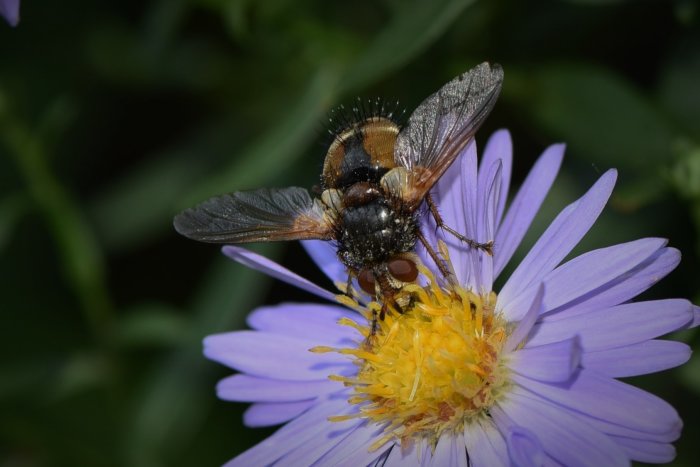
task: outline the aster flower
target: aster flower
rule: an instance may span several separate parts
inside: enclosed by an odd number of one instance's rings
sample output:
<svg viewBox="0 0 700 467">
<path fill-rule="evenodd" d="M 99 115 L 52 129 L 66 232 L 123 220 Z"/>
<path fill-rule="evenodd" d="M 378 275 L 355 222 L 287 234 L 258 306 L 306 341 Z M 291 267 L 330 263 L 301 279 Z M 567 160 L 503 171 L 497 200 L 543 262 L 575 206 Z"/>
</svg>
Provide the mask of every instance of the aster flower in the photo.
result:
<svg viewBox="0 0 700 467">
<path fill-rule="evenodd" d="M 4 17 L 8 23 L 12 26 L 16 26 L 19 21 L 19 0 L 0 0 L 0 16 Z"/>
<path fill-rule="evenodd" d="M 512 150 L 509 132 L 502 130 L 491 136 L 478 167 L 475 144 L 470 145 L 435 187 L 434 196 L 448 225 L 481 242 L 494 240 L 493 256 L 466 248 L 436 229 L 427 215 L 422 230 L 439 249 L 454 274 L 445 279 L 422 249 L 417 250 L 423 264 L 420 285 L 408 285 L 402 293 L 412 296 L 412 307 L 404 314 L 388 314 L 371 337 L 367 318 L 378 304 L 333 294 L 265 258 L 239 247 L 227 246 L 222 250 L 228 257 L 339 304 L 284 304 L 256 309 L 247 320 L 252 330 L 213 335 L 205 338 L 205 356 L 241 372 L 222 380 L 216 388 L 221 399 L 253 403 L 243 416 L 245 424 L 252 427 L 286 424 L 270 437 L 231 460 L 229 465 L 452 465 L 456 466 L 541 465 L 628 465 L 631 460 L 653 463 L 669 462 L 676 455 L 672 444 L 680 435 L 682 421 L 666 401 L 616 379 L 677 367 L 689 358 L 690 348 L 682 343 L 657 338 L 672 331 L 700 324 L 700 309 L 684 299 L 629 302 L 675 268 L 681 256 L 662 239 L 647 238 L 592 251 L 560 264 L 596 221 L 611 193 L 617 176 L 614 170 L 606 172 L 587 193 L 560 212 L 498 292 L 492 287 L 523 238 L 557 174 L 565 146 L 553 145 L 541 155 L 506 211 Z M 322 270 L 341 288 L 347 278 L 331 244 L 312 240 L 304 245 Z"/>
</svg>

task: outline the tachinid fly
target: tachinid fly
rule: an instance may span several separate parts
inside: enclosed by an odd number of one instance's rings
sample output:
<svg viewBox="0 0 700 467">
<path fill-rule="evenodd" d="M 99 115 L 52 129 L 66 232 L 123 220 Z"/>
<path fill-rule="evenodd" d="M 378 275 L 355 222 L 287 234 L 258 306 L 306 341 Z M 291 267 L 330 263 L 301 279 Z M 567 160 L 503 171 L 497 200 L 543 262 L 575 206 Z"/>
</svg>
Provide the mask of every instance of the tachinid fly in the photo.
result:
<svg viewBox="0 0 700 467">
<path fill-rule="evenodd" d="M 216 243 L 240 243 L 311 239 L 335 241 L 338 257 L 348 270 L 348 286 L 354 276 L 363 290 L 382 302 L 381 319 L 391 305 L 400 308 L 394 297 L 403 284 L 416 281 L 418 274 L 414 250 L 419 240 L 446 275 L 444 265 L 419 231 L 418 209 L 425 200 L 438 225 L 473 247 L 490 251 L 491 243 L 481 244 L 465 237 L 444 224 L 428 193 L 470 141 L 493 107 L 501 88 L 504 73 L 500 66 L 483 63 L 453 79 L 419 105 L 402 128 L 386 115 L 365 115 L 339 132 L 328 150 L 323 167 L 321 197 L 314 199 L 306 189 L 297 187 L 271 188 L 235 192 L 212 198 L 175 216 L 174 226 L 179 233 L 194 240 Z"/>
</svg>

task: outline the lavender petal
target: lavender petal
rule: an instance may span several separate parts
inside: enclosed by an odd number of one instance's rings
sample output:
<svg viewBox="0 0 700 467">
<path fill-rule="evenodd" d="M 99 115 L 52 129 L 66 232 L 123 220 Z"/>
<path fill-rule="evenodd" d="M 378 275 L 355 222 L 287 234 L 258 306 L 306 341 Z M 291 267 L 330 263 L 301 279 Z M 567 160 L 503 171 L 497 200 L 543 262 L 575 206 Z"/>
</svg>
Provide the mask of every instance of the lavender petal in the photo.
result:
<svg viewBox="0 0 700 467">
<path fill-rule="evenodd" d="M 241 467 L 270 465 L 298 446 L 318 437 L 325 437 L 330 430 L 330 424 L 328 417 L 341 414 L 347 409 L 348 405 L 346 400 L 339 398 L 327 398 L 315 405 L 298 417 L 283 426 L 272 435 L 228 462 L 225 466 L 232 467 Z"/>
<path fill-rule="evenodd" d="M 477 234 L 476 239 L 480 244 L 495 240 L 497 210 L 500 196 L 500 189 L 502 166 L 501 160 L 497 160 L 492 165 L 485 178 L 486 182 L 484 190 L 479 192 L 479 198 L 477 201 Z M 471 256 L 474 264 L 473 270 L 474 270 L 477 290 L 491 290 L 494 278 L 493 273 L 493 256 L 483 251 L 473 251 Z"/>
<path fill-rule="evenodd" d="M 284 456 L 279 462 L 280 465 L 299 466 L 303 466 L 318 465 L 315 463 L 328 452 L 340 444 L 346 442 L 346 440 L 357 428 L 361 422 L 359 419 L 350 423 L 338 424 L 331 422 L 327 422 L 327 431 L 322 436 L 318 436 L 299 445 L 293 450 Z"/>
<path fill-rule="evenodd" d="M 541 345 L 577 335 L 581 338 L 582 347 L 587 351 L 603 350 L 636 343 L 655 338 L 678 329 L 692 320 L 692 304 L 686 300 L 680 299 L 661 300 L 629 303 L 595 311 L 565 319 L 550 321 L 545 317 L 534 326 L 527 346 Z"/>
<path fill-rule="evenodd" d="M 476 238 L 476 203 L 477 159 L 476 146 L 472 141 L 462 152 L 456 161 L 440 179 L 431 193 L 445 224 L 457 231 L 470 238 Z M 436 226 L 431 214 L 426 214 L 427 222 L 423 222 L 423 231 L 433 248 L 437 245 L 437 240 L 441 239 L 448 245 L 454 269 L 459 283 L 466 283 L 469 270 L 469 257 L 464 245 L 452 235 L 440 230 L 436 231 Z M 427 264 L 433 265 L 432 259 L 426 257 Z"/>
<path fill-rule="evenodd" d="M 564 382 L 570 379 L 578 367 L 581 359 L 581 346 L 577 337 L 541 346 L 525 348 L 513 353 L 510 358 L 510 368 L 517 373 L 530 378 L 546 382 Z"/>
<path fill-rule="evenodd" d="M 217 385 L 217 395 L 220 399 L 241 402 L 282 402 L 303 401 L 313 399 L 321 395 L 339 391 L 343 389 L 343 384 L 325 379 L 314 381 L 292 381 L 262 378 L 240 373 L 222 379 Z"/>
<path fill-rule="evenodd" d="M 543 464 L 545 455 L 542 445 L 537 435 L 533 432 L 521 426 L 516 425 L 511 428 L 508 433 L 507 438 L 508 451 L 511 459 L 514 465 L 525 467 L 538 467 Z"/>
<path fill-rule="evenodd" d="M 545 451 L 556 460 L 566 465 L 611 466 L 619 465 L 624 466 L 629 465 L 629 460 L 623 451 L 608 437 L 575 416 L 563 410 L 555 404 L 545 402 L 541 399 L 531 397 L 521 389 L 516 389 L 509 394 L 507 399 L 498 405 L 512 419 L 515 424 L 536 433 Z"/>
<path fill-rule="evenodd" d="M 332 293 L 316 285 L 276 263 L 262 256 L 243 248 L 231 245 L 227 245 L 222 248 L 223 253 L 230 258 L 242 264 L 247 267 L 254 269 L 320 297 L 335 302 L 335 295 Z"/>
<path fill-rule="evenodd" d="M 208 336 L 204 341 L 204 354 L 208 358 L 245 373 L 264 378 L 298 381 L 311 381 L 325 379 L 329 374 L 346 373 L 354 366 L 346 357 L 333 353 L 313 353 L 308 350 L 317 345 L 324 344 L 323 336 L 319 336 L 320 343 L 288 336 L 254 331 L 238 331 Z"/>
<path fill-rule="evenodd" d="M 562 211 L 539 239 L 505 284 L 499 296 L 506 304 L 535 283 L 539 282 L 557 266 L 570 252 L 588 231 L 602 211 L 612 191 L 616 178 L 616 170 L 608 170 L 585 195 Z M 514 317 L 516 311 L 512 311 Z"/>
<path fill-rule="evenodd" d="M 264 306 L 256 309 L 247 317 L 247 323 L 251 328 L 271 333 L 291 336 L 338 345 L 359 340 L 363 338 L 353 327 L 339 325 L 338 321 L 344 318 L 366 325 L 366 319 L 357 313 L 338 306 L 322 304 L 300 303 L 284 303 L 276 306 Z"/>
<path fill-rule="evenodd" d="M 457 467 L 468 467 L 466 449 L 463 437 L 458 437 L 453 435 L 443 434 L 438 441 L 435 451 L 430 460 L 429 465 L 433 467 L 440 467 L 444 466 Z"/>
<path fill-rule="evenodd" d="M 482 419 L 466 426 L 464 433 L 464 443 L 471 462 L 474 467 L 505 467 L 510 465 L 508 457 L 508 449 L 505 439 L 490 419 Z"/>
<path fill-rule="evenodd" d="M 681 257 L 680 252 L 673 248 L 663 248 L 655 253 L 648 259 L 631 270 L 602 286 L 569 303 L 562 307 L 551 310 L 546 313 L 547 320 L 556 320 L 587 313 L 591 311 L 617 305 L 625 302 L 635 297 L 652 286 L 664 277 L 679 264 Z"/>
<path fill-rule="evenodd" d="M 509 261 L 525 235 L 554 181 L 559 170 L 565 148 L 563 144 L 551 146 L 542 154 L 528 175 L 514 199 L 497 231 L 494 248 L 494 277 L 498 276 Z"/>
<path fill-rule="evenodd" d="M 346 284 L 348 275 L 347 270 L 340 261 L 337 255 L 337 251 L 333 244 L 329 241 L 319 240 L 304 240 L 300 242 L 311 258 L 328 277 L 334 284 L 338 282 Z"/>
<path fill-rule="evenodd" d="M 649 258 L 668 243 L 665 239 L 653 238 L 647 238 L 587 252 L 563 264 L 547 275 L 544 280 L 547 290 L 544 299 L 544 306 L 546 310 L 551 310 L 564 305 L 599 288 L 632 270 Z"/>
<path fill-rule="evenodd" d="M 676 451 L 673 445 L 665 443 L 658 443 L 614 436 L 612 438 L 618 443 L 631 459 L 640 462 L 656 464 L 667 463 L 673 461 L 676 456 Z"/>
<path fill-rule="evenodd" d="M 663 400 L 638 388 L 595 373 L 584 368 L 572 382 L 563 383 L 543 383 L 513 373 L 513 381 L 529 391 L 553 402 L 611 423 L 647 433 L 664 434 L 673 430 L 682 423 L 675 409 Z"/>
<path fill-rule="evenodd" d="M 10 25 L 14 27 L 19 23 L 20 15 L 20 0 L 0 0 L 0 16 L 4 17 Z"/>
<path fill-rule="evenodd" d="M 369 447 L 382 436 L 382 429 L 373 424 L 365 422 L 359 425 L 343 442 L 338 444 L 330 450 L 318 461 L 318 465 L 325 465 L 343 467 L 345 466 L 352 467 L 360 465 L 369 465 L 372 461 L 381 456 L 382 450 L 369 452 Z"/>
<path fill-rule="evenodd" d="M 658 372 L 681 365 L 689 360 L 692 352 L 689 346 L 681 342 L 661 340 L 650 340 L 639 343 L 600 351 L 583 353 L 581 366 L 607 376 L 618 378 L 636 376 Z"/>
<path fill-rule="evenodd" d="M 542 301 L 544 294 L 544 287 L 542 284 L 536 289 L 536 293 L 528 306 L 528 310 L 508 338 L 504 346 L 504 352 L 511 352 L 519 345 L 523 342 L 531 331 L 539 315 L 542 308 Z"/>
<path fill-rule="evenodd" d="M 315 399 L 302 401 L 273 403 L 257 403 L 253 404 L 244 412 L 243 419 L 244 425 L 251 428 L 272 426 L 281 424 L 297 417 L 314 405 L 316 403 Z"/>
<path fill-rule="evenodd" d="M 512 140 L 509 131 L 504 128 L 493 133 L 487 142 L 484 150 L 482 154 L 478 177 L 480 182 L 486 176 L 486 172 L 492 165 L 495 161 L 500 161 L 502 167 L 500 175 L 499 188 L 500 193 L 497 204 L 495 219 L 496 225 L 500 224 L 502 219 L 508 195 L 512 169 Z"/>
<path fill-rule="evenodd" d="M 683 329 L 689 329 L 694 328 L 700 325 L 700 307 L 695 305 L 693 305 L 692 310 L 693 314 L 693 318 L 688 324 L 683 327 Z"/>
</svg>

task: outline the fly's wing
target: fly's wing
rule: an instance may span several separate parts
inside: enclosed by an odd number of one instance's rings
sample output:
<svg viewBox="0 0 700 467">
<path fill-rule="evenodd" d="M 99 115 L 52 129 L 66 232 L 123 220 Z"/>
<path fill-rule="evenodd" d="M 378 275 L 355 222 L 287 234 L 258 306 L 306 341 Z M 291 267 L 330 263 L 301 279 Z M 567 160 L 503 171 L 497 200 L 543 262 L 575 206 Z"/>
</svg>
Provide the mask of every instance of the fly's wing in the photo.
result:
<svg viewBox="0 0 700 467">
<path fill-rule="evenodd" d="M 177 215 L 174 219 L 175 230 L 184 236 L 198 241 L 216 243 L 238 243 L 261 242 L 304 239 L 331 239 L 333 232 L 333 226 L 320 201 L 313 199 L 307 190 L 299 187 L 290 187 L 279 189 L 264 189 L 236 192 L 212 198 Z"/>
<path fill-rule="evenodd" d="M 461 151 L 472 138 L 492 109 L 499 94 L 503 79 L 503 71 L 500 65 L 483 63 L 460 75 L 445 85 L 437 92 L 427 98 L 412 114 L 407 125 L 398 135 L 394 151 L 394 158 L 397 166 L 405 167 L 409 175 L 408 186 L 403 187 L 404 202 L 416 208 L 425 195 L 454 161 Z"/>
</svg>

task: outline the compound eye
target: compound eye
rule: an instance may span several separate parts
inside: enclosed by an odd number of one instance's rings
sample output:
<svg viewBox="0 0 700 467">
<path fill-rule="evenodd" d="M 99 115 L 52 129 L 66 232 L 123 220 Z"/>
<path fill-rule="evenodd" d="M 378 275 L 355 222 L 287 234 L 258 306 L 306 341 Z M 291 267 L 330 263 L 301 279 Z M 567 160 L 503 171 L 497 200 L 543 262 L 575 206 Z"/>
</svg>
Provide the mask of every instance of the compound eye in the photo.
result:
<svg viewBox="0 0 700 467">
<path fill-rule="evenodd" d="M 372 270 L 368 269 L 362 269 L 357 277 L 358 282 L 363 291 L 364 291 L 373 297 L 376 293 L 376 280 Z"/>
<path fill-rule="evenodd" d="M 418 274 L 418 270 L 414 262 L 410 260 L 402 258 L 396 258 L 389 261 L 387 266 L 390 273 L 393 277 L 402 282 L 414 282 L 417 278 Z"/>
</svg>

